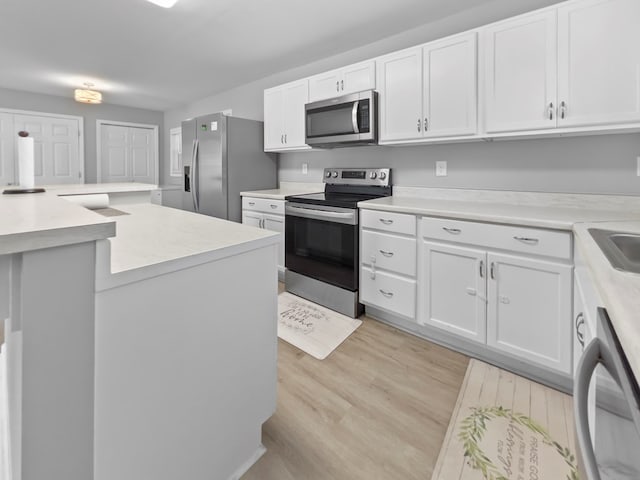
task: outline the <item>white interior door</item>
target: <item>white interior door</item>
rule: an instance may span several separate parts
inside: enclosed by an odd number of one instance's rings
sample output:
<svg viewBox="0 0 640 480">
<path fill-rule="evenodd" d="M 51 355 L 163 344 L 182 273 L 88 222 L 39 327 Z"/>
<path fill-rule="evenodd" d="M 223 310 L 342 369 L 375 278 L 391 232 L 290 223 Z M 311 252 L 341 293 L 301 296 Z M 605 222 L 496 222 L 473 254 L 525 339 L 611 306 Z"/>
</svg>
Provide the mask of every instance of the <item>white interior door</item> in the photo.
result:
<svg viewBox="0 0 640 480">
<path fill-rule="evenodd" d="M 35 184 L 40 185 L 74 183 L 84 183 L 83 170 L 80 160 L 80 131 L 79 120 L 75 119 L 21 114 L 14 114 L 14 137 L 20 131 L 27 131 L 34 140 Z"/>
<path fill-rule="evenodd" d="M 157 155 L 157 139 L 154 128 L 148 127 L 140 127 L 121 124 L 112 124 L 102 123 L 99 128 L 100 142 L 100 179 L 101 183 L 125 182 L 156 183 Z"/>
<path fill-rule="evenodd" d="M 16 182 L 15 173 L 15 164 L 14 147 L 16 140 L 13 125 L 13 115 L 6 113 L 0 113 L 0 185 L 11 185 Z"/>
</svg>

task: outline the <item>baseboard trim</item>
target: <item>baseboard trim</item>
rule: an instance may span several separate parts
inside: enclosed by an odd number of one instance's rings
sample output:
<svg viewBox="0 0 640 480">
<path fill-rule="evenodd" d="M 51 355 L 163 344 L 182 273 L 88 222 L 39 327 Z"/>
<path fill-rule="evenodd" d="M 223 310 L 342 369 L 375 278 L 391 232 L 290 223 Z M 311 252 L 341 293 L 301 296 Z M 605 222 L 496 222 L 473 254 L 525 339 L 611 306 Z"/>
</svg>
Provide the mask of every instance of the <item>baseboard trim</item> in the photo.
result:
<svg viewBox="0 0 640 480">
<path fill-rule="evenodd" d="M 227 480 L 239 480 L 267 451 L 263 444 L 260 444 L 258 448 L 245 463 L 242 464 Z"/>
</svg>

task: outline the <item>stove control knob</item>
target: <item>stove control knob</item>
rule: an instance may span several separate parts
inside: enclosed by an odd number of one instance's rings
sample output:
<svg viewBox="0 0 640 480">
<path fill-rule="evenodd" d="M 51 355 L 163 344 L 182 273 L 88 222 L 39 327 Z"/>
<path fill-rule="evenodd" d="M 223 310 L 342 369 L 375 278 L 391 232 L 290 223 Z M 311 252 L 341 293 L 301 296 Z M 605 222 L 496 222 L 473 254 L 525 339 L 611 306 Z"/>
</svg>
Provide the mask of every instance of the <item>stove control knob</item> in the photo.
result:
<svg viewBox="0 0 640 480">
<path fill-rule="evenodd" d="M 329 178 L 331 177 L 331 172 L 329 171 L 327 171 L 325 175 L 328 179 Z"/>
<path fill-rule="evenodd" d="M 335 171 L 331 173 L 331 175 L 333 178 L 337 178 L 338 176 L 338 172 Z"/>
<path fill-rule="evenodd" d="M 373 170 L 370 174 L 370 179 L 376 179 L 377 177 L 377 173 L 374 171 Z"/>
<path fill-rule="evenodd" d="M 379 176 L 380 180 L 384 180 L 387 176 L 387 174 L 383 171 L 381 172 L 380 172 Z"/>
</svg>

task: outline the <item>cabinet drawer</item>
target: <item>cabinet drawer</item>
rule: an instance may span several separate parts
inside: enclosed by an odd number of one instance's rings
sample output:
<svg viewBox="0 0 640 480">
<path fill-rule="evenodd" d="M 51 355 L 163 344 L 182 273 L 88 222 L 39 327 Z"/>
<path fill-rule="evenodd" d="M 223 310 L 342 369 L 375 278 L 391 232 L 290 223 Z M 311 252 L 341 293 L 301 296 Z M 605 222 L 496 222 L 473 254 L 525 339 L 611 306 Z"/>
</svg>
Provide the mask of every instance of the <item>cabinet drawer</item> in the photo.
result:
<svg viewBox="0 0 640 480">
<path fill-rule="evenodd" d="M 361 209 L 360 220 L 362 227 L 409 235 L 416 235 L 416 218 L 414 215 L 393 213 L 381 211 Z"/>
<path fill-rule="evenodd" d="M 402 237 L 385 233 L 363 230 L 361 237 L 362 246 L 361 253 L 361 263 L 370 265 L 375 262 L 375 267 L 393 271 L 405 275 L 412 276 L 416 276 L 416 240 L 411 238 Z"/>
<path fill-rule="evenodd" d="M 366 267 L 362 267 L 360 274 L 360 301 L 366 304 L 384 309 L 397 314 L 414 319 L 415 315 L 416 285 L 416 281 L 400 278 L 390 274 L 378 272 L 375 273 L 375 278 L 372 278 L 372 270 Z"/>
<path fill-rule="evenodd" d="M 285 215 L 285 207 L 284 209 L 285 201 L 283 200 L 274 200 L 262 198 L 248 197 L 242 197 L 242 208 L 245 210 L 250 210 L 281 215 Z"/>
<path fill-rule="evenodd" d="M 447 219 L 425 217 L 421 219 L 422 236 L 426 238 L 483 246 L 489 248 L 514 251 L 534 255 L 571 259 L 571 234 L 567 232 L 554 231 L 525 227 L 498 225 Z"/>
</svg>

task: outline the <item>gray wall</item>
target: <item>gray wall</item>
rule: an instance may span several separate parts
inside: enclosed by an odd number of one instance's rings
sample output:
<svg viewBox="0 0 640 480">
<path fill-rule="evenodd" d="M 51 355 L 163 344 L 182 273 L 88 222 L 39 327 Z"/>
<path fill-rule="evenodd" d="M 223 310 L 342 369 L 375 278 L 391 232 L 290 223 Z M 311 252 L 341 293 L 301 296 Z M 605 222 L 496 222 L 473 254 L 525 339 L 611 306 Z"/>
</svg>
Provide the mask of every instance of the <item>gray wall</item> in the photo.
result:
<svg viewBox="0 0 640 480">
<path fill-rule="evenodd" d="M 0 88 L 0 108 L 4 108 L 70 115 L 80 116 L 84 117 L 84 137 L 85 183 L 95 183 L 97 179 L 96 148 L 96 119 L 148 124 L 159 126 L 160 171 L 163 172 L 168 169 L 163 167 L 164 149 L 163 135 L 164 129 L 164 112 L 108 104 L 92 105 L 83 104 L 73 101 L 70 90 L 70 98 Z M 159 178 L 162 180 L 162 173 Z"/>
<path fill-rule="evenodd" d="M 329 166 L 388 166 L 394 168 L 394 184 L 405 186 L 427 186 L 461 188 L 506 189 L 554 192 L 640 194 L 640 177 L 636 176 L 636 157 L 640 155 L 640 134 L 627 134 L 564 138 L 520 140 L 398 147 L 365 147 L 281 154 L 279 170 L 280 181 L 319 182 L 322 168 Z M 556 3 L 556 0 L 493 0 L 478 8 L 470 10 L 332 57 L 277 74 L 195 102 L 178 109 L 165 112 L 165 129 L 179 126 L 182 119 L 231 108 L 234 115 L 263 120 L 263 90 L 273 86 L 480 26 L 505 18 Z M 448 160 L 449 175 L 445 177 L 434 177 L 434 165 L 437 160 Z M 301 172 L 301 163 L 308 163 L 309 173 L 305 176 Z M 168 151 L 168 136 L 165 136 L 165 151 Z M 164 178 L 167 183 L 171 183 L 165 170 Z"/>
</svg>

